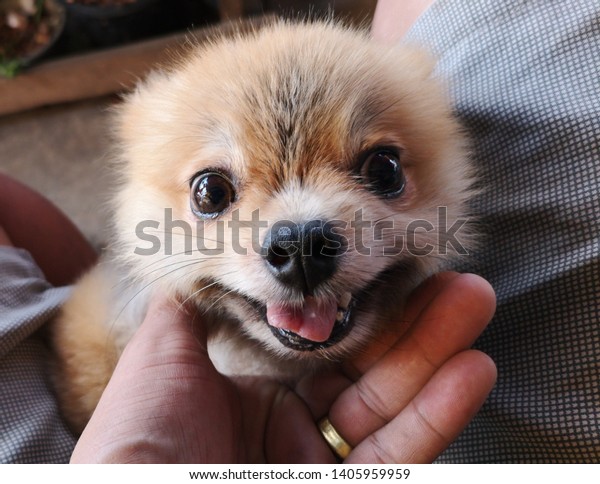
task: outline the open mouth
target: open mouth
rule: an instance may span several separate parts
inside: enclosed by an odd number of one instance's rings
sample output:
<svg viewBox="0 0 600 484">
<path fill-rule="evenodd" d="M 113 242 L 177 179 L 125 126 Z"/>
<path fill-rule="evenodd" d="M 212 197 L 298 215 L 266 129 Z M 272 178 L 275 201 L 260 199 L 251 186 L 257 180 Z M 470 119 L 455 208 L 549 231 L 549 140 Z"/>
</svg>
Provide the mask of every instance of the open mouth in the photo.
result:
<svg viewBox="0 0 600 484">
<path fill-rule="evenodd" d="M 357 318 L 356 314 L 359 307 L 364 312 L 364 305 L 378 287 L 385 286 L 411 273 L 411 266 L 403 260 L 383 271 L 368 285 L 355 293 L 346 292 L 336 301 L 317 301 L 307 296 L 301 308 L 283 304 L 274 309 L 268 302 L 266 304 L 246 296 L 242 296 L 254 309 L 280 343 L 289 349 L 305 352 L 309 352 L 326 349 L 342 341 L 351 331 Z M 305 323 L 311 317 L 306 314 L 312 308 L 318 314 L 315 321 Z"/>
<path fill-rule="evenodd" d="M 320 303 L 305 303 L 303 308 L 296 308 L 283 306 L 279 308 L 276 315 L 269 303 L 264 304 L 246 297 L 246 301 L 252 305 L 259 314 L 263 321 L 281 344 L 291 349 L 304 352 L 325 349 L 339 342 L 345 338 L 352 328 L 354 320 L 353 315 L 356 304 L 356 299 L 351 293 L 347 292 L 338 300 L 325 306 L 330 306 L 329 311 L 314 308 Z M 308 322 L 299 320 L 303 320 L 301 313 L 307 312 L 307 305 L 309 313 L 311 306 L 315 313 L 321 313 L 320 321 L 314 322 L 314 314 L 305 319 L 313 320 Z M 313 325 L 323 326 L 321 329 L 309 328 Z M 322 335 L 315 336 L 315 330 Z M 297 323 L 290 323 L 290 319 Z"/>
<path fill-rule="evenodd" d="M 331 329 L 326 339 L 319 341 L 315 341 L 283 327 L 278 327 L 270 324 L 267 311 L 265 311 L 265 321 L 272 333 L 284 346 L 297 351 L 313 351 L 327 348 L 341 341 L 349 332 L 352 327 L 353 319 L 353 310 L 355 302 L 350 293 L 346 293 L 336 304 L 335 318 L 331 324 Z"/>
</svg>

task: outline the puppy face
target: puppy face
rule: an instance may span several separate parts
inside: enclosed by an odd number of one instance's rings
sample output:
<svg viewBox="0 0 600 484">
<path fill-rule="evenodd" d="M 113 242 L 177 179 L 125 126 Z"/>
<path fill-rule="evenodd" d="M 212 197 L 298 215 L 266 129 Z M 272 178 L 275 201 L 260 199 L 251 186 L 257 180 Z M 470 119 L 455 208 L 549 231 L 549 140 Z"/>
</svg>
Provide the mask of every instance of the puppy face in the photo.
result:
<svg viewBox="0 0 600 484">
<path fill-rule="evenodd" d="M 407 293 L 457 248 L 454 244 L 446 246 L 439 219 L 443 212 L 447 228 L 462 216 L 471 180 L 461 135 L 438 86 L 429 78 L 431 63 L 416 51 L 378 46 L 361 33 L 327 23 L 305 24 L 278 23 L 249 36 L 215 42 L 194 52 L 173 71 L 155 74 L 128 99 L 119 115 L 123 184 L 117 200 L 117 229 L 122 257 L 131 268 L 132 276 L 198 303 L 205 310 L 217 311 L 225 324 L 233 324 L 275 353 L 291 357 L 342 357 L 361 345 L 397 316 Z"/>
</svg>

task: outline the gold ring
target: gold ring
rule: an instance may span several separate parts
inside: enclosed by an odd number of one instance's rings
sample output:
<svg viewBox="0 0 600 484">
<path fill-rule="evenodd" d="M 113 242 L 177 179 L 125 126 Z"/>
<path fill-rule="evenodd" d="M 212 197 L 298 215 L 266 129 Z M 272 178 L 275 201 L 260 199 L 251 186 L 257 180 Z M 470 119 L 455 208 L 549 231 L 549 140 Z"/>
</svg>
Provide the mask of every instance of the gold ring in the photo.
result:
<svg viewBox="0 0 600 484">
<path fill-rule="evenodd" d="M 340 435 L 331 423 L 328 417 L 325 417 L 319 421 L 318 426 L 321 433 L 328 444 L 338 457 L 343 460 L 349 455 L 352 450 L 352 448 Z"/>
</svg>

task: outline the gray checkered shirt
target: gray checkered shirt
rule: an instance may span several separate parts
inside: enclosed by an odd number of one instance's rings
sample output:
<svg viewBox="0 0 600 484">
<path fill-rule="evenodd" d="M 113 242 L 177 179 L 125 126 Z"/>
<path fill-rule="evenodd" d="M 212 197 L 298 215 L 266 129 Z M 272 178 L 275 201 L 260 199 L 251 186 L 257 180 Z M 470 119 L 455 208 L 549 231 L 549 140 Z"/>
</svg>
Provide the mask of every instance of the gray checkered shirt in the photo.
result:
<svg viewBox="0 0 600 484">
<path fill-rule="evenodd" d="M 0 463 L 53 463 L 68 462 L 75 442 L 74 438 L 67 429 L 59 414 L 48 377 L 49 353 L 38 331 L 55 313 L 68 295 L 70 289 L 51 287 L 29 254 L 23 250 L 0 246 Z"/>
<path fill-rule="evenodd" d="M 474 205 L 485 239 L 469 269 L 489 279 L 498 294 L 497 316 L 475 346 L 490 354 L 497 363 L 499 374 L 498 384 L 478 417 L 442 457 L 442 462 L 600 462 L 600 29 L 600 0 L 439 0 L 410 31 L 409 40 L 430 46 L 439 57 L 437 74 L 449 82 L 456 109 L 473 140 L 473 156 L 479 170 L 484 191 Z"/>
</svg>

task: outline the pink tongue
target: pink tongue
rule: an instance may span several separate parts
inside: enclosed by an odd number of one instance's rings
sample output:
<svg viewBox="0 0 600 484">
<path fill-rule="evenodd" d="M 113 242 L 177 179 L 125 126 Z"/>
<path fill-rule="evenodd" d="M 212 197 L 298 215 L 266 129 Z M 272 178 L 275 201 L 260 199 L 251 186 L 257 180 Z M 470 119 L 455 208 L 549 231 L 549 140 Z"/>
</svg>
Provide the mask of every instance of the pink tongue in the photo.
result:
<svg viewBox="0 0 600 484">
<path fill-rule="evenodd" d="M 317 302 L 313 297 L 307 296 L 302 307 L 293 307 L 288 305 L 267 303 L 267 321 L 271 326 L 288 330 L 306 339 L 317 342 L 322 342 L 327 340 L 330 336 L 335 322 L 337 311 L 337 303 L 335 300 L 323 302 L 321 301 Z"/>
</svg>

